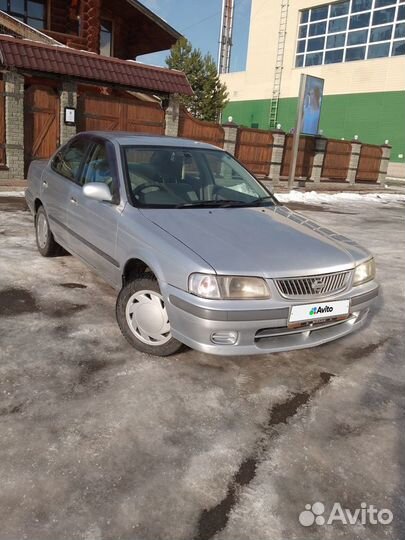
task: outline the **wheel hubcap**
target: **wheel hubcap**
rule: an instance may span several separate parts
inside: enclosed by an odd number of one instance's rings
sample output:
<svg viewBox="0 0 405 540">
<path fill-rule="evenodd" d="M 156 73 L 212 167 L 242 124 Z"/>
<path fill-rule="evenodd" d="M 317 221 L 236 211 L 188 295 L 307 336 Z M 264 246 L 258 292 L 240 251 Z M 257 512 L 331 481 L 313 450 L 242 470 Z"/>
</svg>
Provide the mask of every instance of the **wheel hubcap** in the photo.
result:
<svg viewBox="0 0 405 540">
<path fill-rule="evenodd" d="M 48 238 L 48 226 L 46 218 L 44 214 L 40 213 L 37 219 L 37 234 L 38 242 L 41 248 L 45 248 Z"/>
<path fill-rule="evenodd" d="M 130 298 L 127 303 L 126 310 L 126 319 L 129 327 L 136 337 L 145 344 L 156 346 L 161 345 L 167 342 L 171 339 L 170 326 L 167 313 L 162 296 L 158 293 L 154 291 L 143 290 L 135 293 Z"/>
</svg>

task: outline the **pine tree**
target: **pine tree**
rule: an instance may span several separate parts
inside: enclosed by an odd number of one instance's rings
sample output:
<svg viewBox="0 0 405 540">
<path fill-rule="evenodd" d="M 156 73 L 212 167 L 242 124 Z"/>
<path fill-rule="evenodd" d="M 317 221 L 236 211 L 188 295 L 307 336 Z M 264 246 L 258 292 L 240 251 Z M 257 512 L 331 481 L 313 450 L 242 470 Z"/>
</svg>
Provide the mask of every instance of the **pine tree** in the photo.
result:
<svg viewBox="0 0 405 540">
<path fill-rule="evenodd" d="M 221 113 L 228 101 L 228 96 L 226 85 L 220 81 L 214 59 L 210 54 L 203 56 L 200 49 L 193 48 L 190 42 L 185 38 L 181 38 L 172 48 L 169 55 L 166 59 L 166 63 L 169 68 L 179 70 L 185 73 L 194 92 L 194 96 L 181 96 L 181 102 L 194 117 L 208 121 L 218 121 Z"/>
</svg>

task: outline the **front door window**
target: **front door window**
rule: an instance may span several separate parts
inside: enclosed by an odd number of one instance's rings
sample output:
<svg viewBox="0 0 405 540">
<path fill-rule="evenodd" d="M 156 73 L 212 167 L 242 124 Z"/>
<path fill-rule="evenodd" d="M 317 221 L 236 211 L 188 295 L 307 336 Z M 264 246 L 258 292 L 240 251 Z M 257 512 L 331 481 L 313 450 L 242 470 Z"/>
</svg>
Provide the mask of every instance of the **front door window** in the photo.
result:
<svg viewBox="0 0 405 540">
<path fill-rule="evenodd" d="M 107 149 L 104 143 L 94 144 L 82 169 L 81 180 L 80 184 L 84 185 L 89 183 L 98 182 L 105 183 L 109 188 L 112 194 L 115 195 L 116 188 L 114 184 L 113 175 L 109 159 L 107 153 Z"/>
</svg>

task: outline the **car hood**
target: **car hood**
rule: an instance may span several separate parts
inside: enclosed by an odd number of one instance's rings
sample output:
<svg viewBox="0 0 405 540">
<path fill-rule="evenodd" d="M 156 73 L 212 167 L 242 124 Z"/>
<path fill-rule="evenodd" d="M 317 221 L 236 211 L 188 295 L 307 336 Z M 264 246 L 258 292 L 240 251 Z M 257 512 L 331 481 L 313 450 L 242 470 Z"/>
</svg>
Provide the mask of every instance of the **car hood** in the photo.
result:
<svg viewBox="0 0 405 540">
<path fill-rule="evenodd" d="M 283 277 L 308 275 L 332 272 L 348 269 L 369 256 L 367 251 L 356 243 L 283 206 L 274 207 L 193 209 L 141 209 L 142 213 L 151 221 L 166 231 L 200 256 L 219 274 L 252 275 L 267 277 Z"/>
</svg>

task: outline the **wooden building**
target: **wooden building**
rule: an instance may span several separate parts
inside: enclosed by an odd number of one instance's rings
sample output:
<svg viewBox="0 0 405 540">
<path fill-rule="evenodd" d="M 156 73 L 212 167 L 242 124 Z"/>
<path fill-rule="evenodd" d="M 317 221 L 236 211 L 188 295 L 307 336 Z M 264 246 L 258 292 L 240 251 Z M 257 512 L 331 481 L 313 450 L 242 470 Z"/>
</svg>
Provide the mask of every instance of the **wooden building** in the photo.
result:
<svg viewBox="0 0 405 540">
<path fill-rule="evenodd" d="M 48 158 L 57 148 L 78 131 L 90 129 L 114 129 L 163 134 L 171 130 L 165 120 L 165 112 L 173 95 L 192 92 L 185 75 L 177 71 L 136 63 L 137 56 L 170 48 L 181 35 L 137 0 L 6 0 L 0 1 L 0 46 L 0 179 L 23 178 L 31 159 Z"/>
</svg>

